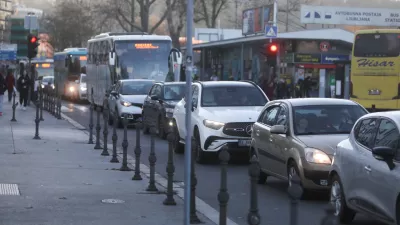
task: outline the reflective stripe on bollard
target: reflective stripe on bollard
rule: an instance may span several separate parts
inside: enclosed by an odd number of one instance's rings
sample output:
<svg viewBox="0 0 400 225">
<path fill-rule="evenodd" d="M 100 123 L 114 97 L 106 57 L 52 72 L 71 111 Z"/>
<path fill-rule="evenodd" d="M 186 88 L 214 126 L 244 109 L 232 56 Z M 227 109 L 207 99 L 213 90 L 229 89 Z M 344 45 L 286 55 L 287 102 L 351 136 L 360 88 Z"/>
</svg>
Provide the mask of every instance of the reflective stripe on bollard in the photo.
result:
<svg viewBox="0 0 400 225">
<path fill-rule="evenodd" d="M 134 152 L 135 154 L 135 172 L 133 178 L 132 176 L 132 180 L 142 180 L 142 178 L 140 172 L 140 166 L 141 148 L 141 138 L 140 131 L 143 126 L 143 124 L 138 122 L 138 123 L 135 124 L 136 132 L 136 144 Z M 116 121 L 118 120 L 114 120 Z M 116 123 L 118 122 L 114 122 Z"/>
</svg>

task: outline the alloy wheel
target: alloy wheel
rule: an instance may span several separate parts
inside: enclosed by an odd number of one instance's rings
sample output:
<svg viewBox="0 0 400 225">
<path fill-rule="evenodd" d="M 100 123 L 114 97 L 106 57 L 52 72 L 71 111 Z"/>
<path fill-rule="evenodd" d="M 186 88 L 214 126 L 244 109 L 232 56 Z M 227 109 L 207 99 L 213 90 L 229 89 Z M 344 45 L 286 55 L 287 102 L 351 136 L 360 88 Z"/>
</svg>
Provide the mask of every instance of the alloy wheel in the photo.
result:
<svg viewBox="0 0 400 225">
<path fill-rule="evenodd" d="M 332 184 L 330 196 L 330 201 L 332 205 L 333 205 L 335 209 L 335 213 L 334 214 L 335 216 L 339 216 L 341 210 L 342 204 L 342 194 L 340 185 L 338 181 L 334 181 Z"/>
</svg>

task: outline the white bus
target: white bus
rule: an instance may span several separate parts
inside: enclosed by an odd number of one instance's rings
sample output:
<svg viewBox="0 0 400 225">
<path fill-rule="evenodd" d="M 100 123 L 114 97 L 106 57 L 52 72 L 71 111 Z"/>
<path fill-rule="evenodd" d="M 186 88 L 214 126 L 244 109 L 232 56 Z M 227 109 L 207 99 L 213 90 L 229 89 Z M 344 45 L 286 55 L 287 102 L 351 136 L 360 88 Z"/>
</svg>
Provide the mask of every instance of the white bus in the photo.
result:
<svg viewBox="0 0 400 225">
<path fill-rule="evenodd" d="M 106 91 L 109 91 L 113 84 L 122 79 L 149 79 L 157 81 L 165 81 L 169 70 L 168 59 L 172 46 L 172 42 L 170 36 L 150 35 L 143 33 L 104 33 L 94 37 L 88 41 L 87 87 L 88 93 L 88 99 L 92 104 L 91 91 L 93 87 L 93 97 L 95 106 L 103 107 L 104 100 Z"/>
</svg>

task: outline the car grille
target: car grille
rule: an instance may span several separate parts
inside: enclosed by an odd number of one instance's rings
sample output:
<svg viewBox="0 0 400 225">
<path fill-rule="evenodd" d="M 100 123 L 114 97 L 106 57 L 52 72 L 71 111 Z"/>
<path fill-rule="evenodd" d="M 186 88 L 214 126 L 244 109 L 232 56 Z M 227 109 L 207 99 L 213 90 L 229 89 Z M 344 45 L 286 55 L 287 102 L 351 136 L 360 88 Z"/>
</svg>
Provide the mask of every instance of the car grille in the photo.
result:
<svg viewBox="0 0 400 225">
<path fill-rule="evenodd" d="M 237 122 L 235 123 L 226 123 L 223 129 L 223 133 L 230 136 L 246 137 L 250 137 L 251 135 L 251 126 L 255 123 L 253 122 Z"/>
</svg>

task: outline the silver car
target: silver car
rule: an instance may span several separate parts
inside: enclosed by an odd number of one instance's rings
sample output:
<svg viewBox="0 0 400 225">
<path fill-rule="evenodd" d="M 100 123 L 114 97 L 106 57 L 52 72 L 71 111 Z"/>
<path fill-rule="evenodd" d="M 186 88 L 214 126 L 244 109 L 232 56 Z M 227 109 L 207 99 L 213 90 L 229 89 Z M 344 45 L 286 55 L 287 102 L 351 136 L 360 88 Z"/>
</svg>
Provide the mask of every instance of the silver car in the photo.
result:
<svg viewBox="0 0 400 225">
<path fill-rule="evenodd" d="M 314 190 L 329 191 L 328 179 L 331 166 L 331 161 L 336 145 L 341 141 L 347 138 L 355 122 L 362 116 L 368 113 L 366 109 L 354 102 L 349 100 L 328 98 L 301 98 L 297 99 L 290 99 L 271 101 L 264 108 L 257 121 L 253 126 L 252 131 L 251 154 L 256 154 L 259 159 L 261 169 L 261 173 L 259 183 L 265 183 L 268 176 L 273 176 L 284 180 L 288 180 L 288 184 L 291 185 L 291 178 L 296 175 L 300 177 L 301 181 L 301 185 L 304 193 L 308 190 Z"/>
<path fill-rule="evenodd" d="M 348 138 L 338 144 L 334 156 L 330 173 L 331 195 L 330 199 L 335 208 L 335 214 L 343 224 L 349 223 L 354 219 L 356 212 L 364 213 L 380 221 L 395 225 L 400 225 L 400 115 L 400 111 L 367 114 L 357 121 Z"/>
</svg>

